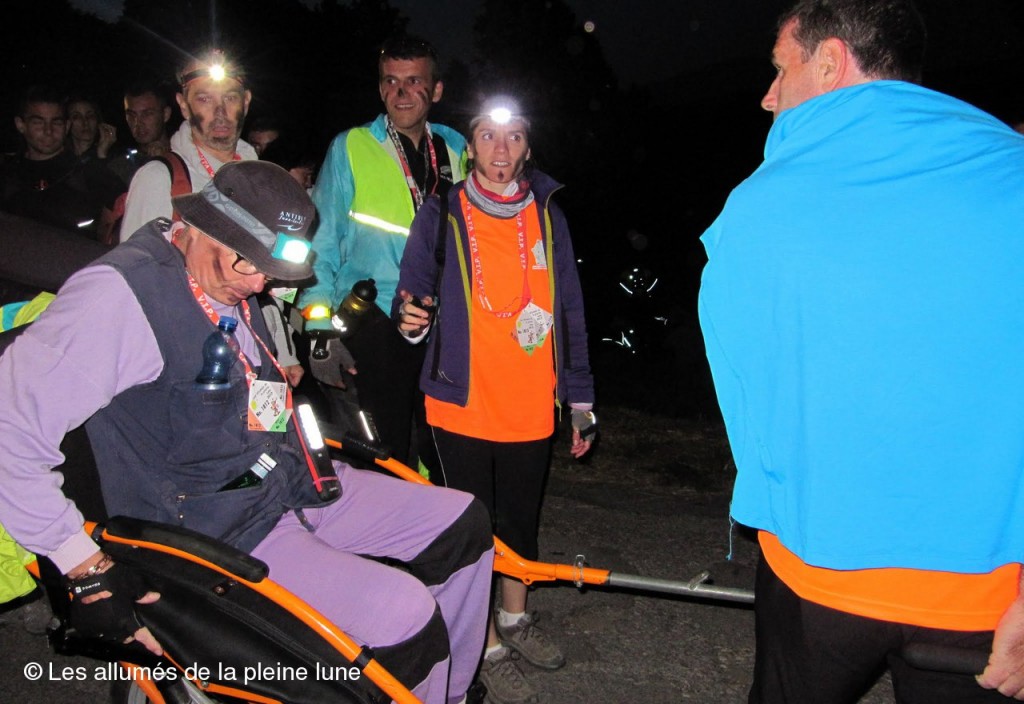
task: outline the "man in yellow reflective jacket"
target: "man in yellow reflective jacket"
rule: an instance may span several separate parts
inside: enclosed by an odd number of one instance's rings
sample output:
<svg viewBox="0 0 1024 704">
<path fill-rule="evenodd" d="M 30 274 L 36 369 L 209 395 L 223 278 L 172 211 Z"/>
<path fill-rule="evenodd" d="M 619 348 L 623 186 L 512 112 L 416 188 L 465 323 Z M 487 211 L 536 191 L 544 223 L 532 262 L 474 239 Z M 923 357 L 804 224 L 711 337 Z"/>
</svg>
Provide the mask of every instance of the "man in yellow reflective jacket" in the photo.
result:
<svg viewBox="0 0 1024 704">
<path fill-rule="evenodd" d="M 384 43 L 379 60 L 379 92 L 386 111 L 369 124 L 342 132 L 334 139 L 328 151 L 313 194 L 320 221 L 313 240 L 315 284 L 302 293 L 298 304 L 305 312 L 318 305 L 333 311 L 357 282 L 373 278 L 380 296 L 355 333 L 344 341 L 354 361 L 353 372 L 359 407 L 373 415 L 382 440 L 397 459 L 408 463 L 419 453 L 410 450 L 413 414 L 422 419 L 423 400 L 417 386 L 425 345 L 408 345 L 389 320 L 389 306 L 397 285 L 399 268 L 412 219 L 423 202 L 432 195 L 442 195 L 465 176 L 465 139 L 453 129 L 426 121 L 431 107 L 442 98 L 444 86 L 439 74 L 436 52 L 429 43 L 411 36 L 399 36 Z M 345 405 L 340 390 L 329 389 L 336 422 Z M 307 320 L 307 333 L 317 329 L 318 321 Z M 318 322 L 329 327 L 329 317 Z M 430 447 L 425 438 L 419 445 Z"/>
</svg>

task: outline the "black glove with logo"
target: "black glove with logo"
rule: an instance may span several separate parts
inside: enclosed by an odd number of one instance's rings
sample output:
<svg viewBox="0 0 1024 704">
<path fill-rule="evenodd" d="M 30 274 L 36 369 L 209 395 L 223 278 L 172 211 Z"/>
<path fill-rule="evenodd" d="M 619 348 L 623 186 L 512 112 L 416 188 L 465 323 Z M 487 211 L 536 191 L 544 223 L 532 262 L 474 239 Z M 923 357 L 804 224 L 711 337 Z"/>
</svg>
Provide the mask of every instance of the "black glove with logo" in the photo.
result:
<svg viewBox="0 0 1024 704">
<path fill-rule="evenodd" d="M 67 585 L 70 602 L 70 624 L 79 634 L 113 642 L 122 643 L 134 635 L 137 630 L 143 627 L 135 612 L 136 601 L 149 591 L 140 575 L 127 566 L 115 562 L 103 572 L 68 581 Z M 87 604 L 82 604 L 84 597 L 110 591 L 111 597 L 97 599 Z"/>
</svg>

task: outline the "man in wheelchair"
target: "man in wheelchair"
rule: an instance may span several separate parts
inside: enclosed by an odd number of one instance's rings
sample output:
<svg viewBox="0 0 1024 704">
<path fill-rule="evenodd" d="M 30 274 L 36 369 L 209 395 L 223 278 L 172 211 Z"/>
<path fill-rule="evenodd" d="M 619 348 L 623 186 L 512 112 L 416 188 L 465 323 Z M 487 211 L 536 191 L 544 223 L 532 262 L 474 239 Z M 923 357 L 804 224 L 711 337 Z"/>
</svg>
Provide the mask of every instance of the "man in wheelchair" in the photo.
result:
<svg viewBox="0 0 1024 704">
<path fill-rule="evenodd" d="M 0 396 L 6 400 L 0 427 L 0 522 L 24 547 L 51 559 L 69 583 L 72 622 L 78 631 L 120 643 L 135 640 L 158 655 L 162 646 L 142 623 L 159 597 L 132 568 L 108 556 L 84 529 L 83 515 L 62 491 L 60 443 L 66 433 L 84 423 L 95 457 L 108 513 L 172 524 L 217 538 L 267 563 L 271 578 L 313 606 L 355 640 L 373 648 L 378 660 L 424 702 L 460 702 L 469 688 L 482 652 L 493 554 L 489 519 L 481 504 L 463 492 L 420 486 L 335 463 L 324 472 L 305 442 L 254 296 L 270 281 L 301 281 L 310 277 L 308 234 L 316 213 L 310 199 L 287 172 L 268 162 L 240 161 L 225 165 L 203 191 L 173 199 L 178 222 L 154 221 L 66 282 L 52 306 L 0 356 Z M 199 384 L 205 342 L 227 315 L 238 320 L 228 379 Z M 381 561 L 401 562 L 400 570 Z"/>
</svg>

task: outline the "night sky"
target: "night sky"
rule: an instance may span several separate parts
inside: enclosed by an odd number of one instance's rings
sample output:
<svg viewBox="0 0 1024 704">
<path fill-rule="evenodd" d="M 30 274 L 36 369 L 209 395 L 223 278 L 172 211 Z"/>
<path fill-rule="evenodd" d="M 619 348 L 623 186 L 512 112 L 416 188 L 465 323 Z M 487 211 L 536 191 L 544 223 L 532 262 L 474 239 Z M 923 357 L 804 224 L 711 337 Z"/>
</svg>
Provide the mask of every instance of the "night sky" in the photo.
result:
<svg viewBox="0 0 1024 704">
<path fill-rule="evenodd" d="M 669 79 L 683 71 L 699 69 L 711 64 L 750 55 L 763 47 L 765 36 L 771 33 L 774 19 L 784 0 L 641 0 L 637 3 L 618 0 L 566 0 L 581 24 L 592 22 L 593 34 L 601 44 L 607 59 L 624 84 L 645 84 Z M 436 40 L 444 56 L 454 56 L 467 51 L 473 20 L 480 5 L 479 0 L 454 0 L 426 3 L 421 0 L 392 0 L 392 5 L 399 8 L 411 18 L 410 29 Z M 443 11 L 430 11 L 439 6 L 445 7 Z"/>
<path fill-rule="evenodd" d="M 773 32 L 774 19 L 789 0 L 565 0 L 581 23 L 592 22 L 594 34 L 623 85 L 659 83 L 684 73 L 740 58 L 762 56 L 766 64 L 765 43 Z M 990 79 L 980 74 L 1006 60 L 1024 64 L 1024 2 L 1015 0 L 917 0 L 928 24 L 931 37 L 929 64 L 944 72 L 977 68 L 979 82 L 988 83 Z M 476 0 L 391 0 L 391 4 L 410 18 L 410 29 L 436 42 L 443 57 L 470 56 L 472 38 L 472 26 L 483 2 Z M 106 20 L 119 18 L 123 0 L 68 0 L 72 6 L 89 10 Z M 1003 89 L 1022 94 L 1022 82 L 1004 84 Z M 1024 103 L 1024 97 L 1014 101 L 993 99 L 996 105 Z M 332 0 L 305 0 L 312 7 Z M 266 0 L 253 0 L 256 11 Z M 1020 69 L 1011 75 L 1021 79 Z M 957 79 L 958 85 L 970 79 Z M 993 85 L 985 90 L 999 91 Z M 1004 71 L 996 71 L 1000 79 Z"/>
<path fill-rule="evenodd" d="M 774 74 L 769 61 L 777 15 L 789 0 L 390 0 L 390 5 L 409 18 L 409 30 L 432 40 L 441 51 L 446 83 L 445 96 L 432 118 L 459 128 L 494 69 L 530 78 L 520 98 L 535 109 L 531 145 L 537 165 L 567 186 L 557 195 L 572 228 L 594 340 L 638 321 L 666 320 L 648 331 L 648 345 L 670 356 L 675 371 L 652 383 L 669 399 L 710 398 L 696 318 L 696 295 L 705 258 L 699 237 L 720 210 L 729 192 L 759 164 L 771 119 L 758 105 Z M 56 80 L 96 92 L 110 120 L 126 135 L 119 99 L 128 74 L 144 70 L 170 80 L 182 56 L 170 46 L 196 47 L 216 32 L 236 47 L 249 71 L 254 93 L 251 117 L 274 113 L 290 121 L 285 129 L 307 140 L 309 155 L 322 159 L 328 140 L 339 131 L 373 118 L 380 107 L 376 86 L 376 47 L 391 28 L 380 24 L 382 4 L 370 1 L 350 13 L 350 3 L 328 3 L 313 17 L 295 0 L 127 0 L 131 15 L 141 22 L 86 27 L 62 0 L 7 4 L 0 34 L 9 60 L 0 65 L 0 112 L 10 116 L 18 93 L 31 82 Z M 930 33 L 924 84 L 964 99 L 1009 122 L 1024 119 L 1024 0 L 916 0 Z M 658 281 L 657 293 L 640 307 L 624 299 L 618 282 L 636 266 Z M 116 20 L 124 3 L 117 0 L 70 0 L 77 6 L 100 6 L 107 21 Z M 1 136 L 5 151 L 16 149 L 18 140 L 9 116 Z M 476 31 L 481 16 L 490 17 L 489 34 Z M 349 24 L 329 24 L 329 10 Z M 510 17 L 521 20 L 516 29 L 505 30 Z M 653 386 L 638 382 L 638 394 Z"/>
</svg>

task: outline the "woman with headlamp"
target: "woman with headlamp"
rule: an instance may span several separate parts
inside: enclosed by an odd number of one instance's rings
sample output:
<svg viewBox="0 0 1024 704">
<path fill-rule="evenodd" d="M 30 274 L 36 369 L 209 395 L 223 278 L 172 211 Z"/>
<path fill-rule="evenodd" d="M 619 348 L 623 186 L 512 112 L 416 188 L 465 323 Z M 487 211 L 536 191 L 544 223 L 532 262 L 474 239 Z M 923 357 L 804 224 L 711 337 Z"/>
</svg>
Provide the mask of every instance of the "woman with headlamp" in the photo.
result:
<svg viewBox="0 0 1024 704">
<path fill-rule="evenodd" d="M 497 535 L 527 559 L 537 559 L 538 519 L 555 425 L 554 408 L 568 402 L 572 410 L 572 455 L 579 458 L 589 450 L 596 425 L 592 376 L 589 368 L 582 298 L 569 231 L 563 213 L 550 199 L 560 185 L 530 165 L 529 121 L 512 99 L 497 97 L 487 100 L 471 121 L 468 154 L 473 164 L 469 178 L 451 190 L 445 204 L 434 198 L 416 215 L 402 261 L 398 292 L 392 309 L 401 331 L 415 343 L 425 338 L 428 347 L 420 384 L 426 395 L 426 410 L 440 458 L 444 485 L 473 493 L 489 507 Z M 526 612 L 527 586 L 516 580 L 502 577 L 500 606 L 490 628 L 481 677 L 495 703 L 537 701 L 537 694 L 510 655 L 513 649 L 538 668 L 556 669 L 564 664 L 564 655 L 536 626 L 535 615 Z"/>
</svg>

